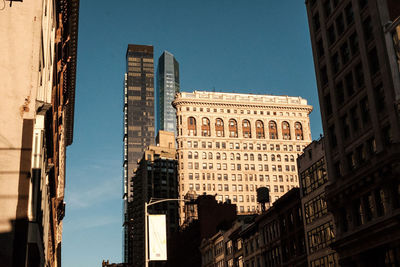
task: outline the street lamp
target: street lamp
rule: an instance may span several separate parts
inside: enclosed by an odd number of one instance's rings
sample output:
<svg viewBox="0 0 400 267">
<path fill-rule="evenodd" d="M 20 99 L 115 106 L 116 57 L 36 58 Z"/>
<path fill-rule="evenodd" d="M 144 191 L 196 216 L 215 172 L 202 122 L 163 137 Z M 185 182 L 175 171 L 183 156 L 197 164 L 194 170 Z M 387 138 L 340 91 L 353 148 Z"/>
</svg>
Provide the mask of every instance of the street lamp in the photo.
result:
<svg viewBox="0 0 400 267">
<path fill-rule="evenodd" d="M 178 199 L 156 199 L 150 198 L 150 199 L 149 203 L 145 202 L 144 208 L 145 218 L 145 267 L 148 267 L 149 260 L 148 251 L 149 246 L 148 241 L 148 207 L 162 202 L 175 201 L 189 201 L 191 200 L 176 198 Z"/>
</svg>

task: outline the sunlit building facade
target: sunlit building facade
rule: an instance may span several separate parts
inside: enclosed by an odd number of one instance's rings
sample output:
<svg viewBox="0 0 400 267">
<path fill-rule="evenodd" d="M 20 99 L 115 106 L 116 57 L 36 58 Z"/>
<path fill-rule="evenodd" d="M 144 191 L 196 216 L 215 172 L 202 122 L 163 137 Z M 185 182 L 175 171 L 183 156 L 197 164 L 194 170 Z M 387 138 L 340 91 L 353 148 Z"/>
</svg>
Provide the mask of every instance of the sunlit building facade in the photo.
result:
<svg viewBox="0 0 400 267">
<path fill-rule="evenodd" d="M 196 91 L 192 93 L 178 93 L 173 103 L 177 113 L 177 128 L 179 188 L 179 196 L 183 199 L 188 191 L 194 191 L 199 195 L 205 193 L 217 196 L 218 201 L 230 201 L 237 206 L 238 214 L 254 213 L 259 209 L 256 200 L 256 188 L 263 186 L 269 187 L 272 202 L 299 184 L 297 173 L 296 157 L 311 140 L 309 117 L 312 108 L 304 98 L 297 97 L 207 92 Z M 181 223 L 183 223 L 184 209 L 180 206 Z"/>
<path fill-rule="evenodd" d="M 0 38 L 2 42 L 0 49 L 0 90 L 2 97 L 0 108 L 0 266 L 47 266 L 52 267 L 61 266 L 63 221 L 65 211 L 66 149 L 73 141 L 75 90 L 77 55 L 79 0 L 70 0 L 60 1 L 45 0 L 41 1 L 4 1 L 0 10 Z"/>
</svg>

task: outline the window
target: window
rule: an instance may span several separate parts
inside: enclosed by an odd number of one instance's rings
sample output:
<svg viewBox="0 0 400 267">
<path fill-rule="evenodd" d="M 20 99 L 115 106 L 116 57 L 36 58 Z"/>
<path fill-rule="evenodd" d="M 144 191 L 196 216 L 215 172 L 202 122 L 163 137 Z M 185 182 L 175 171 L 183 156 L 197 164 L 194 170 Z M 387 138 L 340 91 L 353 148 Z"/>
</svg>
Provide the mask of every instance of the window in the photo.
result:
<svg viewBox="0 0 400 267">
<path fill-rule="evenodd" d="M 270 139 L 278 139 L 277 126 L 275 121 L 270 121 L 269 124 L 269 135 Z"/>
<path fill-rule="evenodd" d="M 238 137 L 238 133 L 237 124 L 236 120 L 232 119 L 230 119 L 229 122 L 229 137 L 233 137 L 237 138 Z"/>
<path fill-rule="evenodd" d="M 363 21 L 363 25 L 364 37 L 366 41 L 370 41 L 373 37 L 373 31 L 371 19 L 372 18 L 368 17 Z"/>
<path fill-rule="evenodd" d="M 295 125 L 295 132 L 296 140 L 302 140 L 304 139 L 303 135 L 303 131 L 302 126 L 300 122 L 296 122 Z"/>
<path fill-rule="evenodd" d="M 316 12 L 312 19 L 314 30 L 315 32 L 319 30 L 320 28 L 320 23 L 319 14 L 320 13 Z"/>
<path fill-rule="evenodd" d="M 349 25 L 353 23 L 354 19 L 354 15 L 352 5 L 350 2 L 345 8 L 345 13 L 346 21 L 347 25 Z"/>
<path fill-rule="evenodd" d="M 188 120 L 188 135 L 191 136 L 196 136 L 197 134 L 196 125 L 196 121 L 194 117 L 189 117 Z"/>
<path fill-rule="evenodd" d="M 344 31 L 344 20 L 342 14 L 339 14 L 336 19 L 335 22 L 338 35 L 341 35 Z"/>
<path fill-rule="evenodd" d="M 188 154 L 188 159 L 192 159 L 193 156 L 191 151 L 189 151 Z"/>
<path fill-rule="evenodd" d="M 289 140 L 291 139 L 290 128 L 289 123 L 285 121 L 283 122 L 282 123 L 282 135 L 284 140 Z"/>
<path fill-rule="evenodd" d="M 224 137 L 224 123 L 222 119 L 218 118 L 216 120 L 215 126 L 216 136 L 219 137 Z"/>
<path fill-rule="evenodd" d="M 327 174 L 325 168 L 325 162 L 323 158 L 322 158 L 310 167 L 300 174 L 300 179 L 302 186 L 304 195 L 307 195 L 315 190 L 324 184 L 328 181 Z M 291 182 L 293 179 L 291 175 L 291 177 Z"/>
<path fill-rule="evenodd" d="M 342 46 L 340 48 L 340 52 L 342 63 L 345 64 L 349 61 L 350 57 L 350 50 L 348 45 L 347 42 L 344 42 Z"/>
<path fill-rule="evenodd" d="M 371 75 L 374 75 L 380 70 L 378 57 L 377 50 L 378 49 L 374 48 L 368 53 L 369 64 Z"/>
<path fill-rule="evenodd" d="M 264 125 L 262 121 L 261 120 L 257 120 L 256 123 L 256 137 L 257 139 L 261 139 L 265 138 L 264 131 Z"/>
<path fill-rule="evenodd" d="M 350 49 L 353 56 L 357 54 L 359 51 L 359 43 L 357 33 L 353 33 L 350 37 L 349 39 L 350 43 Z"/>
<path fill-rule="evenodd" d="M 202 136 L 210 136 L 211 132 L 210 131 L 210 120 L 207 118 L 203 117 L 202 120 L 201 132 Z"/>
<path fill-rule="evenodd" d="M 251 126 L 249 121 L 247 120 L 243 120 L 242 125 L 243 137 L 246 138 L 251 138 Z"/>
<path fill-rule="evenodd" d="M 361 63 L 359 63 L 355 68 L 355 75 L 358 88 L 362 88 L 363 87 L 365 83 L 364 80 L 364 76 L 363 69 Z"/>
<path fill-rule="evenodd" d="M 328 30 L 328 39 L 329 45 L 331 45 L 336 41 L 336 37 L 334 27 L 333 25 L 329 27 Z"/>
</svg>

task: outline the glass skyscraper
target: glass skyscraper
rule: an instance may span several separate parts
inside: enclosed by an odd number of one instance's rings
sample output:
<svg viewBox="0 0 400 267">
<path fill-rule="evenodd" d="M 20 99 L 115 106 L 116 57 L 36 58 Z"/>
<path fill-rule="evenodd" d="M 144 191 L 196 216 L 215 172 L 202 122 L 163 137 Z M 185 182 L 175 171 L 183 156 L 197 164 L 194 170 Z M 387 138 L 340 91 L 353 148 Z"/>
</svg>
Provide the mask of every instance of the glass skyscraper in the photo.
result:
<svg viewBox="0 0 400 267">
<path fill-rule="evenodd" d="M 176 136 L 176 114 L 174 109 L 171 104 L 174 99 L 175 93 L 179 92 L 180 88 L 179 77 L 179 63 L 171 53 L 165 51 L 160 57 L 158 61 L 157 78 L 157 99 L 158 103 L 157 108 L 157 126 L 158 130 L 162 130 L 174 132 Z"/>
<path fill-rule="evenodd" d="M 143 156 L 145 149 L 150 145 L 154 144 L 154 75 L 153 46 L 129 44 L 126 55 L 126 71 L 124 83 L 124 175 L 124 193 L 123 197 L 124 201 L 124 262 L 132 264 L 133 259 L 132 244 L 133 240 L 132 233 L 132 224 L 133 220 L 132 216 L 134 208 L 132 204 L 133 194 L 133 180 L 134 171 L 138 166 L 138 162 Z"/>
</svg>

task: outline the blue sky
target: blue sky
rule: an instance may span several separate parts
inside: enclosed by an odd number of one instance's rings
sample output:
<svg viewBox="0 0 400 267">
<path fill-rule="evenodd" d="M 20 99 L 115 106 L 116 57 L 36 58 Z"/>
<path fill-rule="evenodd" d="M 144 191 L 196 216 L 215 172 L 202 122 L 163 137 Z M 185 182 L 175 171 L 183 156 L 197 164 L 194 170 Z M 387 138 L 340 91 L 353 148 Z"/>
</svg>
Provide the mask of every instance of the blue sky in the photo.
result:
<svg viewBox="0 0 400 267">
<path fill-rule="evenodd" d="M 278 1 L 264 0 L 200 0 L 135 0 L 105 1 L 81 0 L 80 8 L 74 138 L 73 143 L 67 150 L 66 213 L 63 224 L 62 263 L 63 267 L 99 267 L 103 258 L 117 263 L 122 261 L 122 111 L 123 75 L 125 71 L 125 54 L 128 43 L 155 45 L 155 63 L 163 51 L 167 50 L 175 55 L 180 64 L 181 91 L 208 90 L 231 92 L 301 96 L 307 99 L 314 109 L 311 115 L 311 127 L 314 140 L 322 132 L 314 70 L 304 1 L 282 0 Z"/>
</svg>

